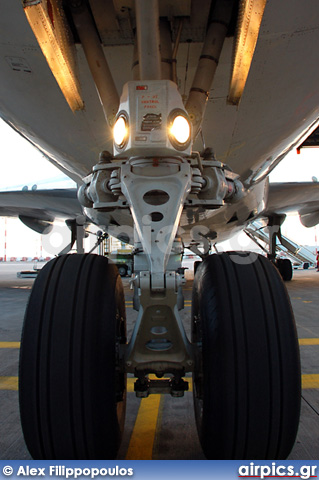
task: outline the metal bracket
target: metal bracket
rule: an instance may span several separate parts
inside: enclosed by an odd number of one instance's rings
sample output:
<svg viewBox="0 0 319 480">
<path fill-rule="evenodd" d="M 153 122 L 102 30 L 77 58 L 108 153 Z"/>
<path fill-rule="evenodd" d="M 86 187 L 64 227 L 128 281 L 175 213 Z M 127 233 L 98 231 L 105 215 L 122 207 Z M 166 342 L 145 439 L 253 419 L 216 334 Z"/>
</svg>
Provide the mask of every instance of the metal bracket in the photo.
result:
<svg viewBox="0 0 319 480">
<path fill-rule="evenodd" d="M 122 191 L 129 204 L 139 238 L 147 257 L 151 274 L 151 290 L 160 291 L 165 289 L 165 279 L 164 275 L 173 243 L 175 239 L 179 224 L 181 215 L 186 198 L 191 189 L 192 172 L 189 163 L 182 159 L 176 158 L 172 159 L 134 159 L 121 167 L 121 185 Z"/>
<path fill-rule="evenodd" d="M 152 394 L 170 394 L 174 397 L 180 397 L 184 396 L 184 392 L 188 390 L 189 386 L 188 382 L 180 378 L 176 379 L 174 378 L 162 379 L 151 379 L 147 378 L 139 379 L 135 382 L 134 387 L 134 391 L 136 392 L 136 396 L 140 398 L 145 398 Z"/>
<path fill-rule="evenodd" d="M 148 371 L 155 373 L 159 376 L 176 371 L 192 371 L 194 362 L 192 346 L 187 337 L 179 315 L 177 302 L 178 294 L 178 287 L 177 274 L 173 272 L 165 272 L 165 291 L 161 292 L 150 291 L 151 277 L 150 272 L 140 272 L 138 286 L 140 303 L 139 314 L 129 343 L 125 348 L 125 362 L 127 371 L 133 373 Z"/>
</svg>

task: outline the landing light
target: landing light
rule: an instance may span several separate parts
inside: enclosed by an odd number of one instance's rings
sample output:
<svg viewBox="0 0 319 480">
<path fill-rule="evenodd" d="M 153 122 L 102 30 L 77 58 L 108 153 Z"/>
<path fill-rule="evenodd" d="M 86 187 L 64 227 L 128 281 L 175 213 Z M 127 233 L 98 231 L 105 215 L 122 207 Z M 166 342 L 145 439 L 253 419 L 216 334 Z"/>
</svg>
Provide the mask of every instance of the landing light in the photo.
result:
<svg viewBox="0 0 319 480">
<path fill-rule="evenodd" d="M 169 129 L 169 133 L 170 139 L 174 146 L 179 149 L 183 148 L 184 150 L 188 144 L 190 140 L 191 134 L 191 130 L 190 123 L 186 117 L 182 114 L 177 114 L 172 117 L 170 123 Z"/>
<path fill-rule="evenodd" d="M 113 131 L 113 135 L 114 141 L 116 145 L 118 148 L 122 148 L 124 145 L 127 139 L 128 135 L 128 127 L 126 118 L 122 115 L 120 116 L 119 116 L 114 126 Z"/>
<path fill-rule="evenodd" d="M 228 98 L 228 104 L 238 105 L 242 96 L 245 87 L 253 57 L 266 4 L 266 0 L 241 0 L 238 18 L 239 18 L 235 40 L 235 48 L 231 80 Z"/>
<path fill-rule="evenodd" d="M 84 108 L 84 104 L 80 94 L 79 82 L 76 73 L 75 65 L 76 61 L 75 54 L 75 48 L 71 41 L 71 36 L 63 11 L 60 0 L 51 0 L 50 3 L 43 0 L 24 0 L 23 5 L 26 16 L 41 49 L 58 84 L 62 92 L 72 111 L 80 110 Z"/>
</svg>

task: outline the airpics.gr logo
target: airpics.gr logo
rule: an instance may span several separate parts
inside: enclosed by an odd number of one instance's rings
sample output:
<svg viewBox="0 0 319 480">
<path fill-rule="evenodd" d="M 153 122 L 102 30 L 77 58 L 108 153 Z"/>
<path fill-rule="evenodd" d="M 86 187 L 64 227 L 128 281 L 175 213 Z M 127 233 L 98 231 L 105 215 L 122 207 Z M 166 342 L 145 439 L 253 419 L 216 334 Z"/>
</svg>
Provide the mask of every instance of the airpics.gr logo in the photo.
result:
<svg viewBox="0 0 319 480">
<path fill-rule="evenodd" d="M 239 468 L 238 473 L 239 473 L 238 478 L 252 477 L 257 478 L 264 479 L 268 477 L 276 478 L 287 477 L 285 478 L 292 477 L 299 478 L 303 480 L 307 480 L 311 478 L 317 478 L 316 471 L 318 466 L 314 465 L 304 465 L 300 466 L 299 471 L 296 470 L 294 465 L 277 465 L 276 462 L 272 462 L 271 465 L 257 465 L 252 462 L 248 465 L 243 465 Z"/>
</svg>

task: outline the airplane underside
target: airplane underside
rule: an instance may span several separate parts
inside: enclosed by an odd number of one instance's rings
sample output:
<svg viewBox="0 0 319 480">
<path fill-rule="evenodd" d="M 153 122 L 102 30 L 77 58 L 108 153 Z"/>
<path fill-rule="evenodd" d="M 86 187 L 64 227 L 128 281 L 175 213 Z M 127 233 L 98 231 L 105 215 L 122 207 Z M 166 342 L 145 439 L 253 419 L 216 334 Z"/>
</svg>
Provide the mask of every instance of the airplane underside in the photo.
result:
<svg viewBox="0 0 319 480">
<path fill-rule="evenodd" d="M 154 0 L 135 0 L 136 30 L 134 80 L 126 82 L 120 100 L 101 48 L 86 2 L 67 2 L 108 122 L 113 128 L 113 152 L 103 151 L 83 177 L 78 196 L 86 215 L 106 230 L 117 226 L 134 246 L 134 274 L 132 280 L 134 303 L 138 316 L 131 338 L 127 342 L 123 288 L 116 267 L 105 258 L 93 255 L 63 255 L 49 262 L 40 273 L 34 285 L 26 313 L 21 345 L 20 370 L 20 408 L 24 436 L 31 455 L 38 459 L 103 459 L 116 457 L 124 428 L 127 373 L 136 377 L 135 392 L 138 397 L 165 393 L 180 398 L 188 388 L 192 377 L 195 417 L 202 448 L 208 459 L 285 459 L 292 449 L 298 429 L 301 393 L 299 351 L 293 315 L 286 290 L 273 263 L 261 255 L 239 252 L 208 255 L 218 233 L 217 223 L 225 224 L 225 231 L 256 217 L 262 209 L 267 189 L 266 172 L 271 163 L 268 159 L 251 169 L 224 163 L 217 158 L 210 142 L 199 154 L 192 147 L 201 134 L 209 93 L 224 43 L 236 15 L 237 2 L 216 0 L 211 7 L 202 52 L 186 103 L 177 88 L 174 67 L 176 56 L 168 39 L 167 23 L 159 22 L 158 2 Z M 188 339 L 178 312 L 183 308 L 184 275 L 180 264 L 185 246 L 197 251 L 202 248 L 204 258 L 195 275 L 192 305 L 192 337 Z M 24 6 L 30 25 L 35 29 L 45 14 L 40 2 L 25 1 Z M 240 83 L 234 80 L 227 100 L 238 108 L 242 93 Z M 73 110 L 82 109 L 81 98 L 73 93 L 66 99 Z M 51 0 L 49 17 L 62 15 L 57 3 Z M 265 2 L 250 2 L 254 9 Z M 262 19 L 263 7 L 256 15 Z"/>
</svg>

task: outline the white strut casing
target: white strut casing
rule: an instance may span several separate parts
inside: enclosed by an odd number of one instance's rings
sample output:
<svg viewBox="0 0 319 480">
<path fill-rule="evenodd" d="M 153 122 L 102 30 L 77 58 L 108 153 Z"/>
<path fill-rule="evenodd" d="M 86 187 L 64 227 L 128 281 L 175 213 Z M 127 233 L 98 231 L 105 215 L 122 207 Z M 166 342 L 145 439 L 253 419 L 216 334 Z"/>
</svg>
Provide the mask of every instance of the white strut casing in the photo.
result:
<svg viewBox="0 0 319 480">
<path fill-rule="evenodd" d="M 170 140 L 169 129 L 170 123 L 174 113 L 178 113 L 186 117 L 191 128 L 191 123 L 182 101 L 181 96 L 174 82 L 167 80 L 152 80 L 148 81 L 133 81 L 129 82 L 124 85 L 117 117 L 124 116 L 128 124 L 128 133 L 126 141 L 121 148 L 114 143 L 114 157 L 148 157 L 181 156 L 190 155 L 191 151 L 191 133 L 190 131 L 189 141 L 182 145 L 178 145 Z"/>
</svg>

